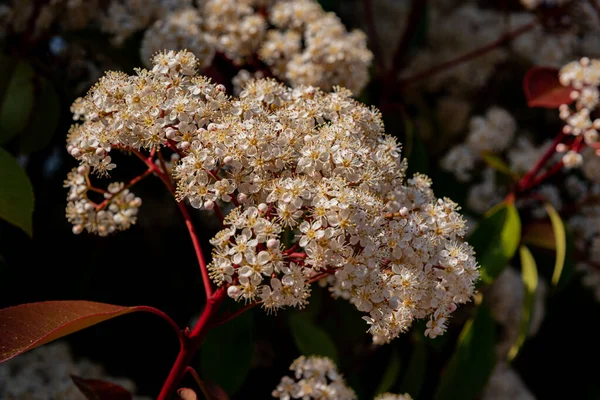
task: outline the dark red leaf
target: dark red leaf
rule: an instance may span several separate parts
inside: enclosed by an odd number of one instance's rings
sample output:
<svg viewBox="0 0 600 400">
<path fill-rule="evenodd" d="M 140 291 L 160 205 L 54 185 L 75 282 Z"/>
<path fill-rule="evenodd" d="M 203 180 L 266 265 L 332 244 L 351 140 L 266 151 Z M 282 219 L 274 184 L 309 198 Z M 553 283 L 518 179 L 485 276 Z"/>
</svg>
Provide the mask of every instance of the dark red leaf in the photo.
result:
<svg viewBox="0 0 600 400">
<path fill-rule="evenodd" d="M 557 108 L 563 104 L 569 104 L 574 101 L 570 96 L 573 87 L 566 87 L 561 84 L 559 80 L 559 69 L 548 67 L 532 67 L 526 74 L 523 81 L 523 87 L 527 102 L 529 107 Z"/>
<path fill-rule="evenodd" d="M 85 379 L 71 374 L 71 378 L 77 387 L 88 400 L 132 400 L 132 394 L 122 387 L 113 383 L 105 381 L 93 379 Z"/>
<path fill-rule="evenodd" d="M 49 302 L 32 303 L 15 306 L 0 310 L 0 364 L 24 352 L 59 338 L 109 319 L 136 311 L 144 311 L 143 307 L 127 307 L 87 301 L 47 301 Z"/>
</svg>

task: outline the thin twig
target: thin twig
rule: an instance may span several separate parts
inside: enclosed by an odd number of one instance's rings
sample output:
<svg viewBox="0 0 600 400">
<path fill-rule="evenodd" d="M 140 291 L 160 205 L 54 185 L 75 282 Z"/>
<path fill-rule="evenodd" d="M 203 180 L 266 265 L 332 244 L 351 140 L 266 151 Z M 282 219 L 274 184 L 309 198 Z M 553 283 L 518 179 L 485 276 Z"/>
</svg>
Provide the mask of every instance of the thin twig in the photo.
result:
<svg viewBox="0 0 600 400">
<path fill-rule="evenodd" d="M 538 22 L 539 21 L 535 20 L 522 26 L 511 32 L 506 33 L 496 40 L 482 47 L 458 57 L 434 66 L 424 71 L 400 80 L 399 84 L 401 88 L 408 86 L 423 79 L 430 77 L 444 71 L 448 70 L 465 62 L 485 54 L 497 48 L 514 39 L 522 34 L 527 32 L 537 26 Z"/>
</svg>

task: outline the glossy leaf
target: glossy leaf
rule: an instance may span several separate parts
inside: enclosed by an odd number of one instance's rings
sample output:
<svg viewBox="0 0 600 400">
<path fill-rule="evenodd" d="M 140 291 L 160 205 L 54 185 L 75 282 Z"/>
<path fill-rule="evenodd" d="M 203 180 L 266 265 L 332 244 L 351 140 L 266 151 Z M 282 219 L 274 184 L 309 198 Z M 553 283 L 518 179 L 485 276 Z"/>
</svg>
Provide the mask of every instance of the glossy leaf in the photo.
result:
<svg viewBox="0 0 600 400">
<path fill-rule="evenodd" d="M 33 84 L 34 70 L 29 64 L 23 61 L 19 61 L 16 65 L 5 92 L 4 97 L 0 102 L 0 143 L 6 143 L 23 130 L 28 124 L 34 104 L 34 88 Z"/>
<path fill-rule="evenodd" d="M 234 394 L 243 383 L 250 369 L 254 346 L 253 337 L 253 319 L 252 312 L 246 312 L 224 324 L 216 327 L 209 332 L 200 349 L 201 377 L 214 382 L 224 389 L 230 395 Z"/>
<path fill-rule="evenodd" d="M 32 217 L 34 205 L 33 189 L 28 177 L 15 158 L 11 156 L 8 152 L 0 147 L 0 218 L 20 228 L 31 236 L 32 234 Z"/>
<path fill-rule="evenodd" d="M 20 136 L 19 149 L 20 153 L 32 153 L 40 150 L 47 146 L 55 132 L 58 126 L 60 114 L 60 99 L 52 83 L 48 81 L 41 81 L 40 93 L 36 97 L 32 114 L 36 118 L 31 118 L 28 124 Z"/>
<path fill-rule="evenodd" d="M 527 247 L 521 245 L 519 252 L 520 252 L 521 266 L 521 274 L 525 289 L 525 293 L 521 317 L 521 321 L 519 327 L 519 333 L 516 341 L 508 352 L 508 361 L 511 361 L 515 358 L 526 339 L 528 333 L 534 305 L 535 295 L 538 283 L 538 274 L 535 260 Z"/>
<path fill-rule="evenodd" d="M 137 307 L 126 307 L 87 301 L 49 301 L 19 305 L 0 310 L 0 363 L 8 360 L 20 354 L 59 338 L 107 320 L 136 311 L 143 311 Z"/>
<path fill-rule="evenodd" d="M 553 230 L 556 247 L 556 254 L 555 265 L 552 277 L 552 284 L 556 286 L 558 284 L 565 262 L 566 255 L 567 241 L 565 226 L 560 216 L 553 206 L 549 203 L 544 204 L 550 219 Z"/>
<path fill-rule="evenodd" d="M 303 355 L 309 356 L 312 355 L 318 355 L 327 357 L 331 359 L 337 364 L 338 362 L 338 355 L 336 347 L 333 341 L 325 331 L 317 325 L 306 315 L 302 313 L 291 314 L 288 320 L 293 339 L 297 347 Z"/>
<path fill-rule="evenodd" d="M 563 86 L 559 80 L 559 69 L 548 67 L 532 67 L 526 74 L 523 81 L 523 88 L 527 101 L 528 107 L 557 108 L 563 104 L 570 104 L 574 100 L 569 96 L 573 88 Z"/>
<path fill-rule="evenodd" d="M 514 256 L 519 245 L 521 237 L 521 225 L 519 216 L 514 204 L 501 203 L 489 211 L 480 222 L 470 236 L 468 242 L 474 247 L 477 260 L 481 266 L 480 271 L 484 283 L 491 283 L 504 269 L 509 260 Z"/>
<path fill-rule="evenodd" d="M 106 381 L 94 379 L 85 379 L 71 374 L 71 379 L 87 400 L 131 400 L 133 397 L 131 393 L 119 385 Z"/>
<path fill-rule="evenodd" d="M 435 396 L 435 400 L 470 400 L 475 398 L 482 390 L 486 384 L 496 364 L 495 345 L 495 323 L 489 311 L 483 303 L 477 307 L 476 315 L 465 324 L 460 334 L 455 351 L 444 370 Z"/>
<path fill-rule="evenodd" d="M 383 375 L 380 383 L 375 393 L 376 395 L 390 391 L 398 379 L 400 372 L 400 357 L 397 349 L 394 349 L 391 354 L 390 358 Z"/>
</svg>

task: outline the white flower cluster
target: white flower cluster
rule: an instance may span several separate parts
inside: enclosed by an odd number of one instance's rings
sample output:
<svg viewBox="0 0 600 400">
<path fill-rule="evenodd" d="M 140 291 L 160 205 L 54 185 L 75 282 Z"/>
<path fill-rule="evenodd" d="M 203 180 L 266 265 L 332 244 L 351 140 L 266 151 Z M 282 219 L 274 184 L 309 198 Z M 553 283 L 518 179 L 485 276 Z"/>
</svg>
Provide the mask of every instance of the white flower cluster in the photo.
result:
<svg viewBox="0 0 600 400">
<path fill-rule="evenodd" d="M 324 399 L 347 400 L 355 400 L 357 397 L 353 390 L 347 386 L 343 377 L 338 371 L 337 367 L 333 361 L 328 358 L 320 356 L 311 356 L 309 357 L 301 356 L 291 364 L 290 370 L 294 371 L 294 378 L 284 375 L 276 389 L 272 392 L 272 396 L 283 400 L 298 399 L 308 400 L 313 399 L 326 400 Z M 412 400 L 411 396 L 407 394 L 401 395 L 389 393 L 377 395 L 374 400 Z"/>
<path fill-rule="evenodd" d="M 99 16 L 101 29 L 112 36 L 113 42 L 117 45 L 122 45 L 130 36 L 139 31 L 146 28 L 161 18 L 173 11 L 183 8 L 192 6 L 192 0 L 111 0 L 106 11 Z"/>
<path fill-rule="evenodd" d="M 562 85 L 572 87 L 571 97 L 575 100 L 575 110 L 565 104 L 559 106 L 560 117 L 566 124 L 562 131 L 567 134 L 583 138 L 584 143 L 595 149 L 600 149 L 600 135 L 598 131 L 600 124 L 600 118 L 592 119 L 592 114 L 597 110 L 600 94 L 598 87 L 600 83 L 600 60 L 591 60 L 585 57 L 578 61 L 572 62 L 562 67 L 559 73 L 559 78 Z M 571 150 L 563 156 L 563 162 L 566 167 L 576 167 L 581 165 L 583 161 L 582 157 L 577 151 Z"/>
<path fill-rule="evenodd" d="M 211 64 L 215 52 L 221 53 L 238 65 L 259 61 L 258 57 L 268 65 L 276 77 L 293 85 L 312 85 L 328 90 L 337 85 L 345 87 L 358 94 L 368 81 L 368 70 L 373 54 L 366 48 L 366 36 L 360 31 L 347 32 L 340 20 L 332 13 L 326 13 L 315 0 L 279 0 L 275 1 L 255 0 L 207 0 L 197 8 L 190 7 L 167 13 L 145 32 L 141 50 L 142 59 L 150 61 L 153 54 L 160 50 L 188 50 L 200 59 L 200 68 Z"/>
<path fill-rule="evenodd" d="M 102 172 L 111 164 L 109 149 L 159 149 L 169 141 L 182 156 L 174 168 L 179 200 L 187 199 L 193 207 L 211 209 L 223 202 L 237 206 L 224 220 L 224 229 L 213 238 L 214 252 L 209 268 L 214 282 L 228 285 L 228 294 L 239 301 L 261 301 L 266 309 L 304 305 L 309 294 L 309 282 L 334 273 L 328 280 L 334 295 L 347 299 L 368 315 L 369 330 L 379 342 L 390 340 L 409 328 L 414 318 L 430 318 L 428 334 L 433 337 L 442 333 L 449 314 L 471 298 L 478 271 L 471 246 L 460 242 L 466 226 L 453 201 L 435 198 L 429 179 L 419 174 L 405 183 L 405 166 L 394 138 L 385 135 L 380 113 L 353 100 L 350 92 L 340 88 L 329 94 L 312 87 L 289 88 L 272 80 L 252 80 L 237 98 L 227 97 L 222 86 L 195 75 L 196 59 L 189 51 L 157 53 L 152 71 L 138 70 L 135 76 L 109 72 L 84 98 L 77 101 L 74 110 L 84 122 L 72 128 L 67 145 L 71 153 L 85 165 Z"/>
<path fill-rule="evenodd" d="M 271 67 L 275 76 L 288 82 L 293 86 L 302 85 L 313 85 L 328 90 L 337 85 L 345 87 L 358 95 L 369 79 L 368 69 L 373 57 L 366 45 L 367 39 L 363 32 L 356 30 L 348 33 L 336 14 L 324 12 L 315 0 L 282 0 L 275 3 L 269 14 L 269 19 L 274 28 L 268 31 L 266 38 L 259 51 L 260 58 Z"/>
<path fill-rule="evenodd" d="M 73 224 L 72 232 L 78 234 L 85 230 L 103 237 L 114 232 L 127 229 L 136 222 L 138 210 L 142 203 L 141 199 L 125 188 L 123 183 L 115 182 L 109 184 L 107 190 L 103 195 L 105 202 L 103 207 L 94 203 L 88 198 L 89 188 L 88 183 L 89 167 L 82 165 L 70 171 L 64 185 L 69 188 L 68 201 L 66 212 L 67 219 Z"/>
<path fill-rule="evenodd" d="M 352 389 L 346 385 L 342 375 L 338 372 L 337 367 L 331 360 L 325 357 L 313 356 L 309 357 L 301 356 L 291 364 L 290 370 L 294 371 L 294 378 L 285 375 L 276 389 L 272 392 L 272 396 L 283 400 L 298 399 L 308 400 L 311 399 L 322 399 L 353 400 L 357 399 L 356 395 Z"/>
<path fill-rule="evenodd" d="M 0 365 L 0 398 L 7 400 L 48 400 L 52 399 L 69 400 L 83 400 L 87 398 L 79 391 L 69 376 L 74 375 L 86 379 L 98 379 L 112 382 L 121 386 L 132 393 L 136 392 L 134 382 L 127 379 L 107 377 L 102 366 L 85 359 L 74 361 L 66 342 L 55 342 L 35 349 Z M 146 397 L 133 396 L 137 400 L 150 400 Z"/>
<path fill-rule="evenodd" d="M 212 63 L 215 52 L 215 38 L 202 30 L 202 18 L 196 8 L 190 7 L 174 11 L 170 13 L 164 18 L 156 21 L 145 33 L 141 45 L 140 51 L 142 60 L 149 62 L 154 54 L 165 49 L 186 49 L 193 53 L 198 59 L 199 67 L 203 68 L 207 67 Z"/>
<path fill-rule="evenodd" d="M 509 112 L 499 107 L 490 107 L 484 116 L 475 116 L 471 118 L 469 126 L 469 131 L 464 143 L 453 147 L 443 159 L 441 165 L 443 169 L 453 172 L 457 179 L 464 182 L 471 179 L 471 174 L 477 163 L 481 158 L 481 153 L 486 152 L 498 153 L 506 150 L 513 140 L 517 128 L 515 119 Z"/>
</svg>

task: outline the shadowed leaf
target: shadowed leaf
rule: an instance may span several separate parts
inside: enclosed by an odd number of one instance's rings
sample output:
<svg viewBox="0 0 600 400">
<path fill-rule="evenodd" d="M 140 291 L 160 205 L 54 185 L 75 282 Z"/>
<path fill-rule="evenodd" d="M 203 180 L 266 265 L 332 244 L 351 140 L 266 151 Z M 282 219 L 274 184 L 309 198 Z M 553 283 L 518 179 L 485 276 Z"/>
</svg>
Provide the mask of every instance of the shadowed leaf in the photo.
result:
<svg viewBox="0 0 600 400">
<path fill-rule="evenodd" d="M 476 253 L 477 260 L 481 266 L 480 270 L 483 283 L 491 283 L 504 269 L 507 263 L 513 256 L 518 248 L 521 237 L 521 225 L 519 216 L 514 204 L 501 203 L 486 213 L 486 214 L 469 237 L 468 241 L 473 247 Z"/>
<path fill-rule="evenodd" d="M 29 64 L 23 61 L 19 61 L 16 65 L 5 92 L 4 98 L 0 100 L 0 143 L 5 143 L 9 141 L 24 129 L 29 121 L 33 107 L 34 101 L 34 88 L 33 84 L 34 70 Z"/>
<path fill-rule="evenodd" d="M 339 361 L 336 347 L 333 341 L 326 332 L 305 315 L 301 313 L 293 314 L 289 317 L 289 324 L 295 344 L 302 354 L 307 356 L 314 355 L 318 355 L 328 357 L 337 364 Z"/>
<path fill-rule="evenodd" d="M 250 370 L 254 346 L 253 335 L 254 325 L 252 312 L 245 312 L 232 320 L 211 330 L 200 348 L 201 377 L 216 383 L 230 395 L 236 392 L 244 382 Z"/>
<path fill-rule="evenodd" d="M 20 228 L 30 236 L 32 235 L 32 217 L 34 206 L 33 188 L 26 173 L 18 163 L 16 159 L 0 147 L 0 217 L 10 223 Z"/>
<path fill-rule="evenodd" d="M 456 399 L 465 400 L 472 400 L 481 392 L 488 380 L 496 364 L 495 345 L 495 323 L 489 311 L 483 303 L 478 307 L 476 315 L 465 324 L 460 334 L 456 349 L 449 362 L 442 373 L 441 380 L 435 396 L 435 400 L 452 400 Z"/>
<path fill-rule="evenodd" d="M 85 379 L 71 374 L 71 379 L 84 396 L 89 400 L 130 400 L 133 398 L 131 393 L 119 385 L 110 382 L 94 379 Z"/>
</svg>

